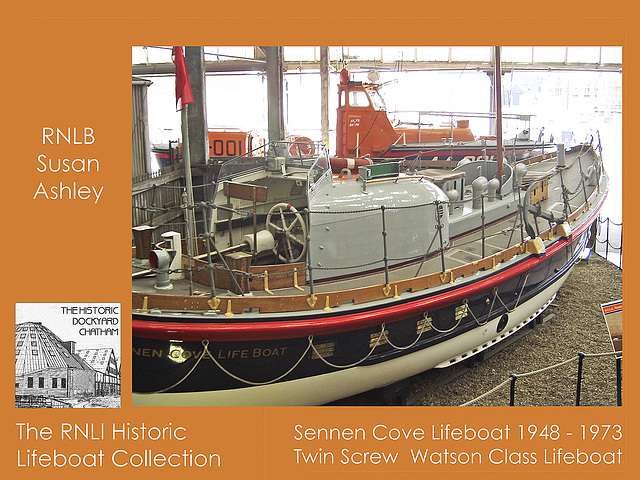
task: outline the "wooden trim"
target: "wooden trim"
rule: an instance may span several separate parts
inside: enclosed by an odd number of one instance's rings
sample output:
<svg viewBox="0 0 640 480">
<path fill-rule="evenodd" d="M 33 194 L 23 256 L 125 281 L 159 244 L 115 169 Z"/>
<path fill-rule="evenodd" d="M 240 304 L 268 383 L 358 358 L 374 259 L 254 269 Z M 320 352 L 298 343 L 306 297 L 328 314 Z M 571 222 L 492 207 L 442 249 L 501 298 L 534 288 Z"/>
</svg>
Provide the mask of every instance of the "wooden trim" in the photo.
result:
<svg viewBox="0 0 640 480">
<path fill-rule="evenodd" d="M 267 196 L 267 187 L 263 186 L 247 184 L 235 182 L 223 182 L 223 191 L 225 196 L 235 198 L 246 200 L 253 200 L 259 202 L 266 202 Z"/>
</svg>

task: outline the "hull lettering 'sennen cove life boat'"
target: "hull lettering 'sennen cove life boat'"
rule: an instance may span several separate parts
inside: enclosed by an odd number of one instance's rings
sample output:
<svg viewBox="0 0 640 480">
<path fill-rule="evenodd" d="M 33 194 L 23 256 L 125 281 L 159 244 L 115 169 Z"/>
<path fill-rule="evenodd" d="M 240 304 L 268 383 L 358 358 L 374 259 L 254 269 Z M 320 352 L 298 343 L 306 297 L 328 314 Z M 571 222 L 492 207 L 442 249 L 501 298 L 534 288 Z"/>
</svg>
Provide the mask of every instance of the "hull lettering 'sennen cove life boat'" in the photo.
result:
<svg viewBox="0 0 640 480">
<path fill-rule="evenodd" d="M 429 369 L 451 365 L 477 354 L 526 325 L 548 306 L 585 249 L 608 187 L 599 153 L 589 144 L 566 150 L 563 146 L 522 163 L 505 163 L 501 178 L 496 178 L 497 166 L 491 160 L 461 161 L 451 170 L 414 168 L 407 173 L 396 162 L 341 166 L 335 174 L 324 144 L 271 143 L 263 157 L 242 157 L 228 161 L 221 168 L 212 198 L 195 206 L 202 214 L 201 231 L 191 259 L 184 255 L 187 240 L 172 232 L 163 234 L 164 242 L 155 246 L 148 258 L 137 258 L 149 245 L 135 245 L 133 263 L 133 293 L 132 372 L 134 405 L 319 405 L 396 382 Z"/>
</svg>

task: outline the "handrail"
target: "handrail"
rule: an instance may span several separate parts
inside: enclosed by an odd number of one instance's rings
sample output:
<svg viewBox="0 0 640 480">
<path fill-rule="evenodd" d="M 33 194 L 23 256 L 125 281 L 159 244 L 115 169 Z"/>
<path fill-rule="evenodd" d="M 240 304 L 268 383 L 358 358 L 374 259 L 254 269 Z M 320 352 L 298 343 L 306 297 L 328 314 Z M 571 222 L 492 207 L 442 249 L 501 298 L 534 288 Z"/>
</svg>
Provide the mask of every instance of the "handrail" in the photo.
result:
<svg viewBox="0 0 640 480">
<path fill-rule="evenodd" d="M 472 275 L 481 271 L 494 268 L 497 264 L 504 263 L 517 255 L 527 253 L 525 242 L 475 262 L 447 270 L 444 276 L 441 271 L 392 283 L 391 285 L 397 287 L 398 292 L 410 291 L 414 292 L 449 283 L 460 277 Z M 220 311 L 230 310 L 234 313 L 242 313 L 245 309 L 252 308 L 264 313 L 272 312 L 309 310 L 314 308 L 307 301 L 310 295 L 300 294 L 277 297 L 258 297 L 254 296 L 236 297 L 221 296 L 216 298 L 224 303 L 218 305 Z M 148 310 L 158 308 L 193 311 L 210 310 L 209 297 L 149 294 L 138 292 L 133 292 L 133 308 Z M 380 284 L 362 288 L 355 292 L 330 291 L 317 294 L 318 300 L 316 304 L 317 308 L 323 308 L 327 301 L 331 307 L 336 307 L 345 302 L 359 303 L 361 297 L 370 300 L 389 298 L 384 293 L 386 285 Z M 557 230 L 562 226 L 556 226 L 541 233 L 539 237 L 545 240 L 558 237 Z M 588 205 L 573 213 L 575 217 L 587 210 Z M 291 274 L 294 272 L 283 272 L 278 275 Z M 253 274 L 254 278 L 261 276 Z M 286 301 L 278 300 L 283 297 Z"/>
<path fill-rule="evenodd" d="M 522 242 L 478 261 L 446 270 L 444 263 L 441 271 L 395 282 L 394 285 L 400 293 L 407 290 L 415 291 L 454 282 L 456 278 L 470 275 L 486 269 L 493 268 L 498 264 L 509 260 L 519 254 L 527 253 L 527 242 L 524 238 Z M 247 308 L 256 308 L 262 311 L 293 311 L 314 308 L 307 300 L 308 294 L 286 296 L 289 301 L 275 304 L 262 297 L 232 297 L 222 296 L 217 299 L 227 299 L 226 308 L 234 313 L 240 313 Z M 332 299 L 326 301 L 336 306 L 347 301 L 358 303 L 359 298 L 382 299 L 389 296 L 389 282 L 387 273 L 385 284 L 366 287 L 358 290 L 358 296 L 336 292 L 322 293 L 321 296 Z M 175 303 L 179 310 L 194 310 L 207 309 L 207 298 L 171 296 L 182 299 Z M 568 216 L 565 221 L 572 222 L 580 215 L 590 208 L 591 204 L 598 194 L 599 190 L 595 189 L 585 203 Z M 560 236 L 563 232 L 561 225 L 556 224 L 541 232 L 538 236 L 544 241 Z M 146 309 L 155 307 L 149 304 L 151 294 L 134 293 L 134 308 L 142 308 L 146 297 Z M 239 272 L 233 271 L 232 273 L 247 275 L 252 279 L 267 278 L 272 275 L 291 275 L 296 273 L 289 271 L 271 274 Z M 381 259 L 370 262 L 371 266 L 389 261 L 386 255 Z M 324 211 L 314 213 L 331 214 L 347 214 L 356 212 L 336 212 Z M 216 269 L 215 265 L 203 265 L 197 269 Z M 310 271 L 324 268 L 316 266 L 309 268 L 310 261 L 306 268 Z M 350 269 L 354 266 L 331 267 L 331 269 Z M 415 208 L 419 206 L 399 206 L 392 209 Z M 383 211 L 384 207 L 378 207 L 367 211 Z M 416 261 L 425 258 L 422 254 L 415 257 Z M 439 202 L 431 202 L 424 205 L 435 205 Z M 445 247 L 441 241 L 440 252 Z M 173 300 L 165 305 L 174 305 Z M 314 296 L 313 287 L 310 295 Z M 321 301 L 319 307 L 325 305 Z M 226 306 L 221 304 L 221 310 Z M 201 205 L 208 205 L 205 201 Z"/>
<path fill-rule="evenodd" d="M 400 114 L 417 113 L 421 116 L 434 116 L 457 117 L 484 118 L 496 118 L 497 114 L 494 112 L 455 112 L 423 110 L 394 110 L 387 113 Z M 503 118 L 515 120 L 530 121 L 531 118 L 536 116 L 531 114 L 516 114 L 502 113 Z"/>
</svg>

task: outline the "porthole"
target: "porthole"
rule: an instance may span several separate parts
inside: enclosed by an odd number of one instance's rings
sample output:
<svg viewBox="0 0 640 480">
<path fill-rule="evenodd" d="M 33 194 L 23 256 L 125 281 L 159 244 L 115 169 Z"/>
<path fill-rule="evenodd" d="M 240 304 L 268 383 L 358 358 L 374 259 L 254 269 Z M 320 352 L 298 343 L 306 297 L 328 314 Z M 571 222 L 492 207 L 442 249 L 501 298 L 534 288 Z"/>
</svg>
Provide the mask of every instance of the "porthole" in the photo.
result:
<svg viewBox="0 0 640 480">
<path fill-rule="evenodd" d="M 497 327 L 497 331 L 498 333 L 502 331 L 506 326 L 508 322 L 508 314 L 504 314 L 500 319 L 498 322 Z"/>
</svg>

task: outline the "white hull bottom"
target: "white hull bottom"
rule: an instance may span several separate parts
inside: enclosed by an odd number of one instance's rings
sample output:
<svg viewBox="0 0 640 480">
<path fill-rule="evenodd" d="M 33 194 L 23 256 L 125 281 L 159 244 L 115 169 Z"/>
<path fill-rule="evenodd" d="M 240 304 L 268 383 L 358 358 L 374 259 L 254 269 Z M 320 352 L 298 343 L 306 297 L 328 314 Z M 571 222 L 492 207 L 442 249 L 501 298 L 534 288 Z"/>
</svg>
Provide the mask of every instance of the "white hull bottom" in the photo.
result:
<svg viewBox="0 0 640 480">
<path fill-rule="evenodd" d="M 316 376 L 267 385 L 218 391 L 148 394 L 133 393 L 132 402 L 133 406 L 233 406 L 302 405 L 321 405 L 377 388 L 385 386 L 433 368 L 445 367 L 463 360 L 495 344 L 514 333 L 534 319 L 548 307 L 569 274 L 570 268 L 567 273 L 543 291 L 528 301 L 516 307 L 514 311 L 508 314 L 508 323 L 500 333 L 496 332 L 500 317 L 493 319 L 482 326 L 428 348 L 374 365 L 360 366 Z"/>
</svg>

